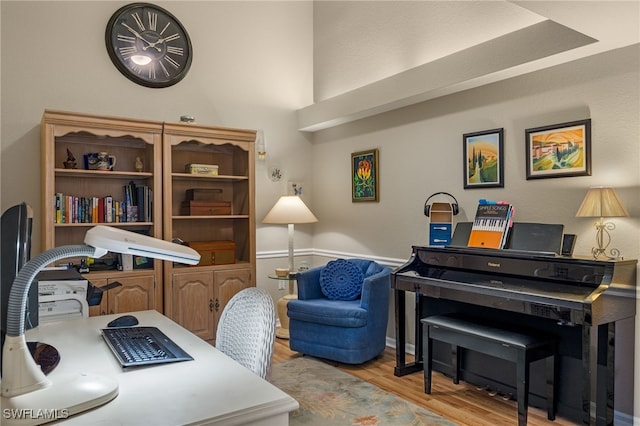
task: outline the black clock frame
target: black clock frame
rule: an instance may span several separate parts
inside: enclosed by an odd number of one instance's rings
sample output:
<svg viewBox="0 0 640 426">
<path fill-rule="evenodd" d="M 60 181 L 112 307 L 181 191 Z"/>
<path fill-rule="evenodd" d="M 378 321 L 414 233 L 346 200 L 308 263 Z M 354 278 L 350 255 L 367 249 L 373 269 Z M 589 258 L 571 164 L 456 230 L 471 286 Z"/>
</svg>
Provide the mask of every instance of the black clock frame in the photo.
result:
<svg viewBox="0 0 640 426">
<path fill-rule="evenodd" d="M 174 85 L 183 79 L 189 71 L 193 57 L 193 53 L 191 41 L 185 28 L 173 14 L 161 7 L 148 3 L 131 3 L 120 8 L 112 15 L 108 22 L 105 33 L 105 40 L 107 51 L 112 62 L 123 75 L 135 83 L 149 88 L 164 88 Z M 151 27 L 164 29 L 166 25 L 175 26 L 180 34 L 181 44 L 177 46 L 171 46 L 161 37 L 162 31 L 152 30 Z M 155 12 L 157 17 L 153 26 L 150 16 L 138 16 L 138 21 L 132 17 L 126 33 L 122 31 L 121 25 L 125 16 L 131 13 L 137 9 L 147 12 Z M 151 59 L 152 69 L 147 65 L 136 65 L 131 58 L 139 49 L 150 54 L 144 53 Z M 156 72 L 156 67 L 163 67 Z M 181 55 L 175 52 L 183 52 Z M 166 67 L 163 60 L 167 63 Z"/>
</svg>

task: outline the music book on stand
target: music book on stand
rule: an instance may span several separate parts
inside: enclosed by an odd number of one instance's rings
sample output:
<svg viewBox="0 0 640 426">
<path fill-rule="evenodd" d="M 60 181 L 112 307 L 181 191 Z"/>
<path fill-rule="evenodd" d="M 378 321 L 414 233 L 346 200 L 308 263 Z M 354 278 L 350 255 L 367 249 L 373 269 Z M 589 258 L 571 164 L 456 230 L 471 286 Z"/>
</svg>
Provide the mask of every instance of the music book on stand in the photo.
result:
<svg viewBox="0 0 640 426">
<path fill-rule="evenodd" d="M 469 247 L 474 247 L 500 249 L 504 247 L 512 217 L 513 211 L 512 206 L 507 203 L 480 203 L 472 226 L 467 245 Z"/>
</svg>

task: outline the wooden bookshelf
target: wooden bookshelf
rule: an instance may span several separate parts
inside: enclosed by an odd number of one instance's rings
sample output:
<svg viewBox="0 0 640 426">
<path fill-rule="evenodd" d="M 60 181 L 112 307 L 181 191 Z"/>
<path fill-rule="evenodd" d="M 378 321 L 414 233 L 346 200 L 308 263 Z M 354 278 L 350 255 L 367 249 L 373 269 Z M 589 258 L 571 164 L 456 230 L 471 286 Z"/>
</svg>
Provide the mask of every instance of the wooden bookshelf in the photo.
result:
<svg viewBox="0 0 640 426">
<path fill-rule="evenodd" d="M 147 234 L 162 239 L 162 122 L 99 116 L 86 114 L 47 110 L 43 113 L 41 129 L 42 211 L 42 250 L 65 245 L 82 244 L 87 230 L 98 224 L 118 227 Z M 91 315 L 107 314 L 150 309 L 163 310 L 162 271 L 162 261 L 154 260 L 150 269 L 134 269 L 129 271 L 111 270 L 91 271 L 84 276 L 93 284 L 99 286 L 116 281 L 123 285 L 105 293 L 101 305 L 90 309 Z M 131 182 L 150 188 L 154 194 L 150 221 L 120 222 L 111 216 L 111 223 L 102 215 L 85 213 L 81 218 L 78 212 L 73 220 L 57 218 L 56 194 L 83 199 L 85 212 L 92 201 L 110 196 L 117 201 L 124 200 L 123 187 Z M 116 163 L 112 171 L 85 169 L 84 154 L 106 152 L 116 157 Z M 69 151 L 75 159 L 76 168 L 65 168 Z M 142 171 L 137 171 L 135 166 L 136 158 L 141 158 L 143 165 Z M 69 259 L 78 265 L 81 259 Z"/>
<path fill-rule="evenodd" d="M 165 298 L 165 314 L 202 338 L 213 343 L 219 318 L 229 299 L 240 290 L 255 285 L 255 236 L 254 153 L 255 131 L 179 123 L 165 123 L 163 137 L 164 239 L 178 239 L 196 246 L 218 245 L 234 247 L 233 254 L 225 253 L 225 263 L 215 264 L 215 255 L 207 257 L 210 264 L 189 267 L 176 264 L 166 263 L 164 273 L 165 294 L 172 296 Z M 230 214 L 212 215 L 187 215 L 180 209 L 187 196 L 187 192 L 195 189 L 214 190 L 219 196 L 219 200 L 231 204 Z M 218 165 L 218 175 L 203 175 L 187 173 L 188 164 Z M 229 257 L 233 259 L 233 263 L 226 263 Z"/>
<path fill-rule="evenodd" d="M 91 271 L 86 276 L 95 286 L 103 286 L 118 280 L 123 286 L 107 291 L 101 305 L 91 308 L 91 315 L 152 309 L 162 312 L 206 340 L 214 342 L 218 320 L 226 304 L 233 295 L 244 288 L 255 285 L 255 230 L 254 155 L 255 131 L 181 123 L 172 123 L 90 115 L 46 110 L 42 120 L 42 186 L 43 200 L 42 249 L 46 250 L 57 246 L 82 243 L 87 230 L 98 223 L 144 233 L 168 241 L 179 239 L 187 243 L 223 242 L 233 248 L 233 254 L 227 252 L 224 258 L 233 260 L 218 265 L 210 256 L 210 264 L 189 267 L 155 260 L 151 269 Z M 123 199 L 123 187 L 131 182 L 151 189 L 153 196 L 150 218 L 133 221 L 118 221 L 106 222 L 102 219 L 61 220 L 56 210 L 56 193 L 87 199 L 111 196 L 115 199 Z M 212 215 L 185 215 L 180 209 L 188 190 L 209 188 L 219 191 L 222 200 L 230 205 L 230 214 Z M 88 170 L 84 163 L 84 154 L 106 152 L 117 157 L 113 170 Z M 218 166 L 218 175 L 190 174 L 187 164 L 214 164 Z M 69 168 L 66 163 L 70 151 L 75 158 L 76 168 Z M 136 168 L 136 158 L 142 159 L 143 169 Z"/>
</svg>

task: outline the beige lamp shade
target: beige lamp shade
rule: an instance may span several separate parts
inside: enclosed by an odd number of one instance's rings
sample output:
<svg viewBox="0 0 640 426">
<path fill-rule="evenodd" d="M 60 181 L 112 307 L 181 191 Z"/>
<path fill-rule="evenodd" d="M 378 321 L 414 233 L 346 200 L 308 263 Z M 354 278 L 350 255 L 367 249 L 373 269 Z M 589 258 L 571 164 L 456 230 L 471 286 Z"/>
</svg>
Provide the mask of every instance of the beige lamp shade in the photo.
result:
<svg viewBox="0 0 640 426">
<path fill-rule="evenodd" d="M 576 214 L 576 217 L 625 217 L 629 216 L 627 211 L 616 194 L 613 188 L 609 187 L 595 187 L 589 189 L 581 205 Z"/>
<path fill-rule="evenodd" d="M 264 218 L 262 222 L 266 224 L 297 224 L 314 223 L 318 221 L 318 220 L 300 198 L 299 196 L 282 196 Z"/>
</svg>

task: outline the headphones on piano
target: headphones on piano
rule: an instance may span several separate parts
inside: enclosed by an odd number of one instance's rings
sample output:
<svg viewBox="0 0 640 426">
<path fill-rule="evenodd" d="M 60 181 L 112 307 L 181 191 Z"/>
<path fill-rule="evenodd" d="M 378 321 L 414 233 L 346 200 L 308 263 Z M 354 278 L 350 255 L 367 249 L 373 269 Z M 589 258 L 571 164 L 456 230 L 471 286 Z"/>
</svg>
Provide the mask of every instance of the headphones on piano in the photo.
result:
<svg viewBox="0 0 640 426">
<path fill-rule="evenodd" d="M 452 211 L 453 215 L 457 215 L 459 212 L 459 208 L 458 203 L 455 197 L 449 193 L 445 192 L 437 192 L 429 196 L 425 202 L 424 209 L 424 215 L 428 217 L 430 214 L 430 206 L 428 203 L 431 198 L 435 196 L 440 194 L 449 196 L 450 197 L 454 200 L 454 203 L 451 203 Z"/>
</svg>

